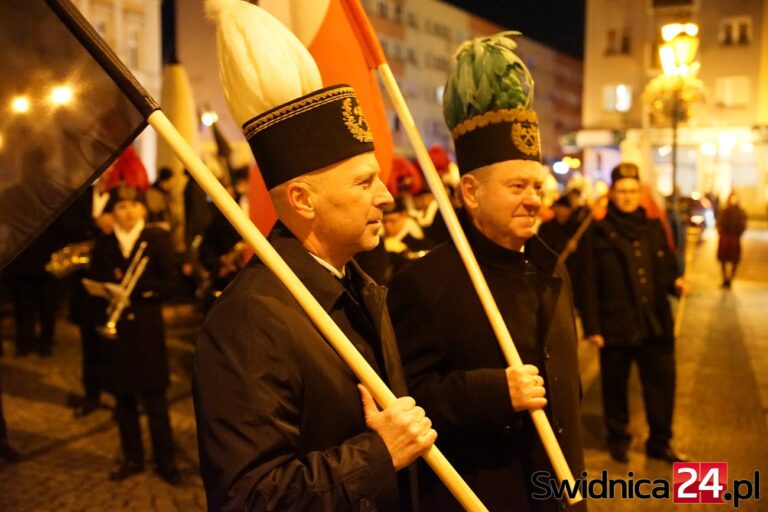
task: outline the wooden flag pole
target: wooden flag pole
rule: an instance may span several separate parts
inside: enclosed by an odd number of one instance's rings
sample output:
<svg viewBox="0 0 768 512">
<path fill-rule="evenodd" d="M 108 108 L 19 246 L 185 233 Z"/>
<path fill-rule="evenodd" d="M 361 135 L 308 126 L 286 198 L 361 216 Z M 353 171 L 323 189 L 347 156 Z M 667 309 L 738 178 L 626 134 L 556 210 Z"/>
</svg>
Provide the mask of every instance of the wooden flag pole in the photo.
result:
<svg viewBox="0 0 768 512">
<path fill-rule="evenodd" d="M 564 264 L 567 259 L 573 252 L 569 247 L 575 244 L 578 244 L 588 228 L 594 220 L 595 208 L 607 199 L 608 195 L 603 195 L 598 198 L 594 206 L 589 211 L 585 219 L 583 219 L 577 230 L 567 243 L 565 248 L 557 260 L 557 265 Z"/>
<path fill-rule="evenodd" d="M 247 216 L 170 122 L 162 111 L 157 110 L 148 117 L 148 122 L 169 145 L 184 164 L 192 176 L 208 195 L 242 237 L 252 246 L 257 256 L 278 278 L 287 288 L 334 349 L 382 407 L 387 407 L 397 399 L 393 393 L 352 344 L 345 335 Z M 487 509 L 435 445 L 422 456 L 466 510 L 474 512 L 487 512 Z"/>
<path fill-rule="evenodd" d="M 690 248 L 691 243 L 695 244 L 699 236 L 700 228 L 696 227 L 691 227 L 686 230 L 686 245 L 684 250 L 685 266 L 685 272 L 682 274 L 684 279 L 688 273 L 688 268 L 693 260 L 693 252 Z M 679 337 L 681 333 L 684 314 L 687 301 L 687 294 L 683 294 L 679 299 L 674 321 L 673 334 L 675 338 Z"/>
<path fill-rule="evenodd" d="M 419 163 L 445 221 L 452 239 L 464 263 L 509 366 L 515 368 L 522 367 L 523 363 L 514 345 L 513 341 L 465 235 L 448 196 L 421 137 L 373 29 L 363 9 L 358 0 L 344 0 L 346 5 L 370 51 L 377 61 L 377 68 L 384 84 L 415 151 Z M 576 488 L 576 483 L 546 415 L 542 408 L 529 412 L 558 479 L 563 482 L 567 482 L 572 489 Z M 572 504 L 584 500 L 578 491 L 572 499 L 569 495 L 568 501 Z"/>
</svg>

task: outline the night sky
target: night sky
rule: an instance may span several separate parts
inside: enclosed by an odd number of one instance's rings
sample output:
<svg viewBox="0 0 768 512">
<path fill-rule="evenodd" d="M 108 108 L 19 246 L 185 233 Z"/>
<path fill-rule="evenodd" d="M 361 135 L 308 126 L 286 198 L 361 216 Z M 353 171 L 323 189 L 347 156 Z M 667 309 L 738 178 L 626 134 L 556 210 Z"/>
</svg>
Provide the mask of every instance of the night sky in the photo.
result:
<svg viewBox="0 0 768 512">
<path fill-rule="evenodd" d="M 579 58 L 583 58 L 584 32 L 585 0 L 442 0 L 501 25 L 522 32 L 525 36 Z"/>
</svg>

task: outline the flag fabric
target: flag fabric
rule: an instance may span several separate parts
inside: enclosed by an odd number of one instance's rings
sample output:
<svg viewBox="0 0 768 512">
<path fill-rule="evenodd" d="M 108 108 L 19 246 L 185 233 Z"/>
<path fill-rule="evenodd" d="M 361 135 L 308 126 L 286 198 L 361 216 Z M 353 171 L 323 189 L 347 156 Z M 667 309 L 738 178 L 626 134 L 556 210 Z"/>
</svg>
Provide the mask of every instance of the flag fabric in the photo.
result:
<svg viewBox="0 0 768 512">
<path fill-rule="evenodd" d="M 0 83 L 0 107 L 3 113 L 0 117 L 0 268 L 6 265 L 39 234 L 122 153 L 146 126 L 145 118 L 158 107 L 137 83 L 124 85 L 130 74 L 108 48 L 92 52 L 94 41 L 101 41 L 69 0 L 6 0 L 0 3 L 0 71 L 4 79 Z M 91 40 L 90 47 L 83 40 Z"/>
<path fill-rule="evenodd" d="M 270 196 L 266 187 L 265 183 L 256 163 L 251 164 L 249 171 L 249 186 L 248 190 L 249 210 L 249 216 L 258 229 L 265 235 L 269 233 L 277 219 L 277 214 Z"/>
</svg>

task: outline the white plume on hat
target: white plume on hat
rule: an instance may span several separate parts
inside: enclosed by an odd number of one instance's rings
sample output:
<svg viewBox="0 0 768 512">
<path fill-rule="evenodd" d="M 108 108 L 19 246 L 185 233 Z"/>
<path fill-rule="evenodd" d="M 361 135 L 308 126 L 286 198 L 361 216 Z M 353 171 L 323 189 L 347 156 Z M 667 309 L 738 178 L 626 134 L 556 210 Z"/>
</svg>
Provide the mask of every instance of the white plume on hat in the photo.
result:
<svg viewBox="0 0 768 512">
<path fill-rule="evenodd" d="M 237 123 L 241 125 L 263 112 L 319 89 L 323 87 L 320 72 L 312 56 L 293 33 L 264 9 L 242 0 L 205 0 L 206 15 L 217 23 L 217 42 L 220 77 L 230 111 Z"/>
</svg>

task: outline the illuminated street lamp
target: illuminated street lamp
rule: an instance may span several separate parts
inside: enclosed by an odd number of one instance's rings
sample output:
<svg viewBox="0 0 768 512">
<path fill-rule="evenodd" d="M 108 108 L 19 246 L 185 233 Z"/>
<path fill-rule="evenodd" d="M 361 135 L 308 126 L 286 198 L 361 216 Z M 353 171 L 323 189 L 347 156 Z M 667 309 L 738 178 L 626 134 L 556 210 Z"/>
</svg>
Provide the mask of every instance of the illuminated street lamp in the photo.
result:
<svg viewBox="0 0 768 512">
<path fill-rule="evenodd" d="M 209 110 L 202 113 L 201 118 L 201 122 L 206 126 L 210 127 L 219 120 L 218 115 L 214 112 Z"/>
<path fill-rule="evenodd" d="M 71 86 L 65 85 L 61 85 L 52 88 L 50 93 L 49 100 L 53 105 L 57 106 L 61 106 L 69 104 L 73 101 L 74 97 L 74 92 Z"/>
<path fill-rule="evenodd" d="M 672 145 L 671 152 L 672 174 L 672 194 L 673 204 L 676 204 L 677 194 L 677 151 L 678 147 L 677 138 L 678 125 L 680 121 L 685 121 L 688 116 L 688 107 L 686 99 L 682 97 L 686 77 L 694 74 L 698 71 L 699 63 L 694 61 L 699 42 L 698 35 L 698 26 L 692 23 L 674 23 L 663 26 L 661 30 L 664 42 L 659 49 L 659 55 L 664 74 L 669 78 L 674 79 L 671 102 L 668 114 L 671 118 L 672 124 Z"/>
<path fill-rule="evenodd" d="M 30 103 L 29 99 L 25 96 L 17 96 L 12 99 L 11 104 L 11 109 L 16 113 L 25 113 L 29 111 L 30 107 Z"/>
</svg>

